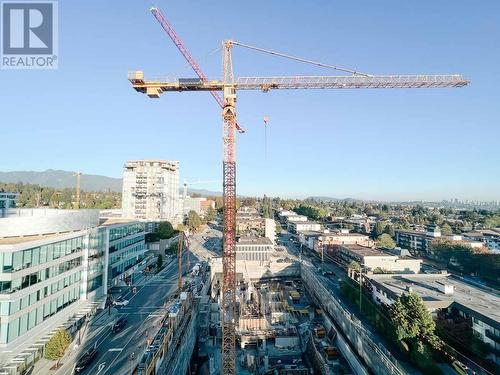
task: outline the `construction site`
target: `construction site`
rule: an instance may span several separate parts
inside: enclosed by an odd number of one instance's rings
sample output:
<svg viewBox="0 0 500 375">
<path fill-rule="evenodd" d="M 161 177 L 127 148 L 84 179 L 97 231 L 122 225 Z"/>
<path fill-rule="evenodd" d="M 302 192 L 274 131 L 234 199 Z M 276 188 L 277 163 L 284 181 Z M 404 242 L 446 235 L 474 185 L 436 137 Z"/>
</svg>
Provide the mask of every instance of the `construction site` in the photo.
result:
<svg viewBox="0 0 500 375">
<path fill-rule="evenodd" d="M 128 79 L 135 91 L 156 99 L 165 93 L 191 91 L 209 91 L 222 110 L 223 135 L 222 139 L 223 149 L 222 171 L 223 179 L 223 238 L 220 258 L 210 259 L 210 298 L 206 295 L 208 283 L 204 284 L 202 293 L 197 296 L 199 303 L 186 307 L 180 302 L 186 321 L 175 329 L 189 345 L 174 344 L 174 349 L 182 352 L 175 361 L 184 364 L 176 368 L 175 374 L 190 372 L 232 374 L 307 374 L 311 373 L 334 374 L 356 373 L 399 374 L 405 373 L 387 349 L 363 329 L 362 324 L 350 315 L 330 291 L 329 280 L 322 279 L 312 264 L 286 256 L 286 250 L 273 259 L 274 254 L 255 257 L 259 261 L 237 260 L 238 243 L 242 239 L 236 235 L 237 216 L 236 211 L 236 133 L 246 133 L 237 120 L 237 93 L 241 90 L 255 90 L 266 92 L 272 90 L 321 89 L 393 89 L 456 88 L 465 86 L 469 83 L 462 75 L 376 75 L 250 45 L 229 39 L 222 44 L 222 78 L 218 80 L 209 79 L 160 9 L 154 6 L 151 12 L 191 67 L 197 77 L 170 80 L 148 79 L 142 71 L 129 72 Z M 329 76 L 234 77 L 232 52 L 235 46 L 256 52 L 338 72 L 343 75 Z M 196 346 L 193 361 L 185 361 L 191 354 L 192 344 Z M 197 343 L 192 332 L 196 327 L 198 332 Z M 142 370 L 141 374 L 156 373 Z M 160 368 L 152 365 L 147 368 Z"/>
</svg>

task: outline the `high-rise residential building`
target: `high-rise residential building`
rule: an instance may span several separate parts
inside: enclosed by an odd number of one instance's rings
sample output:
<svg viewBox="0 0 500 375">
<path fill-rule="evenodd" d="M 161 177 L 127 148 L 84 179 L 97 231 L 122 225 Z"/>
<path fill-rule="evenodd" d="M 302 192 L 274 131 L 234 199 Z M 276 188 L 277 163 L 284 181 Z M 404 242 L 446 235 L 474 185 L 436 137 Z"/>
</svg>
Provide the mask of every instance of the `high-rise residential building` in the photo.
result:
<svg viewBox="0 0 500 375">
<path fill-rule="evenodd" d="M 122 210 L 123 217 L 128 218 L 133 218 L 146 221 L 154 221 L 167 220 L 174 223 L 178 223 L 181 219 L 179 192 L 179 161 L 153 160 L 135 160 L 126 162 L 124 166 L 123 181 Z"/>
</svg>

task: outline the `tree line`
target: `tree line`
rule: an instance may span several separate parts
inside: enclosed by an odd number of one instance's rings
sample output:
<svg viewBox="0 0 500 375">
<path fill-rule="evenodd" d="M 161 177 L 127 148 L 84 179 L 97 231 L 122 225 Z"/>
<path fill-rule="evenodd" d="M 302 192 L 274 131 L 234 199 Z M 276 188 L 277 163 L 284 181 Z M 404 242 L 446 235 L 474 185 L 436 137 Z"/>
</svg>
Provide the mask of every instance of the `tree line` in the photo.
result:
<svg viewBox="0 0 500 375">
<path fill-rule="evenodd" d="M 59 189 L 32 184 L 16 183 L 0 183 L 0 192 L 18 193 L 19 195 L 16 205 L 21 208 L 33 208 L 42 207 L 64 209 L 71 209 L 76 208 L 76 188 L 69 188 Z M 112 209 L 121 207 L 121 193 L 115 192 L 91 192 L 82 190 L 80 193 L 80 208 L 99 209 Z"/>
</svg>

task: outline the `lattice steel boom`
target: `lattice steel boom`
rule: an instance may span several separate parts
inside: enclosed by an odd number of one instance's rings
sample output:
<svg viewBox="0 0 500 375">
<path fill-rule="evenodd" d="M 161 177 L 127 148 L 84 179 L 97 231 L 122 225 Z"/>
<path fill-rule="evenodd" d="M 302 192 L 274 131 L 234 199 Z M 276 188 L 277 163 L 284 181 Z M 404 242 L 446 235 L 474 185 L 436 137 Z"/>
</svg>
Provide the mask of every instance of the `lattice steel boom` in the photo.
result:
<svg viewBox="0 0 500 375">
<path fill-rule="evenodd" d="M 223 275 L 221 316 L 223 337 L 222 352 L 222 375 L 236 375 L 235 359 L 236 327 L 238 318 L 236 314 L 236 262 L 235 258 L 236 240 L 236 146 L 235 142 L 237 125 L 236 120 L 237 90 L 261 90 L 265 92 L 274 89 L 338 89 L 401 88 L 437 88 L 466 86 L 469 82 L 462 75 L 400 75 L 376 76 L 288 55 L 245 45 L 230 40 L 223 43 L 223 80 L 209 80 L 200 69 L 171 27 L 158 10 L 152 11 L 155 15 L 181 52 L 191 64 L 200 79 L 181 79 L 177 80 L 159 79 L 145 79 L 142 71 L 131 71 L 128 78 L 135 90 L 156 99 L 164 92 L 179 91 L 210 91 L 216 100 L 221 97 L 216 92 L 223 91 L 222 107 L 223 127 L 223 181 L 224 203 L 223 248 Z M 231 53 L 233 44 L 282 57 L 290 58 L 297 61 L 327 67 L 346 72 L 353 72 L 351 76 L 302 76 L 280 77 L 240 77 L 234 81 Z"/>
<path fill-rule="evenodd" d="M 208 82 L 208 78 L 201 68 L 197 62 L 193 57 L 175 30 L 165 17 L 162 12 L 158 7 L 152 7 L 150 10 L 151 12 L 160 24 L 164 30 L 192 68 L 199 78 L 204 82 Z M 213 97 L 217 102 L 222 109 L 224 108 L 224 102 L 222 97 L 214 90 L 209 91 Z M 236 127 L 240 133 L 244 133 L 244 130 L 236 123 Z"/>
<path fill-rule="evenodd" d="M 354 89 L 413 88 L 445 88 L 466 86 L 469 82 L 461 75 L 395 75 L 391 76 L 307 76 L 273 77 L 239 77 L 232 86 L 237 90 L 260 90 L 266 92 L 273 89 Z M 223 81 L 211 81 L 188 85 L 178 81 L 155 79 L 144 80 L 144 76 L 142 71 L 129 72 L 129 79 L 135 90 L 146 94 L 151 97 L 158 98 L 163 92 L 172 91 L 223 91 L 225 85 Z"/>
</svg>

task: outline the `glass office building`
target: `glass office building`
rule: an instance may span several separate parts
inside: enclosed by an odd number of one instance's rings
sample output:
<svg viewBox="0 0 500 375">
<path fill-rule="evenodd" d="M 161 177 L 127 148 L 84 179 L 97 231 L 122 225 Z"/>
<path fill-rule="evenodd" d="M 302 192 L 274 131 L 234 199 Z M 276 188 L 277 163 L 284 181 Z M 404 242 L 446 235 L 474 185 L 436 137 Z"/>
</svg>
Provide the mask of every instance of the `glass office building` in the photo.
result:
<svg viewBox="0 0 500 375">
<path fill-rule="evenodd" d="M 20 337 L 81 298 L 82 292 L 81 283 L 83 267 L 84 250 L 87 240 L 86 233 L 67 236 L 56 236 L 45 240 L 18 244 L 11 246 L 11 251 L 0 251 L 0 344 L 7 344 Z"/>
<path fill-rule="evenodd" d="M 145 258 L 145 223 L 139 222 L 122 222 L 114 223 L 112 222 L 106 226 L 109 231 L 109 238 L 108 271 L 108 288 L 124 286 L 129 283 L 133 283 L 134 273 L 141 268 L 141 264 Z"/>
<path fill-rule="evenodd" d="M 95 210 L 21 210 L 0 220 L 0 374 L 21 374 L 42 355 L 44 346 L 55 328 L 62 327 L 73 333 L 77 330 L 75 323 L 104 304 L 109 286 L 123 286 L 144 268 L 145 238 L 145 227 L 143 223 L 122 219 L 118 222 L 99 223 L 99 212 Z"/>
</svg>

